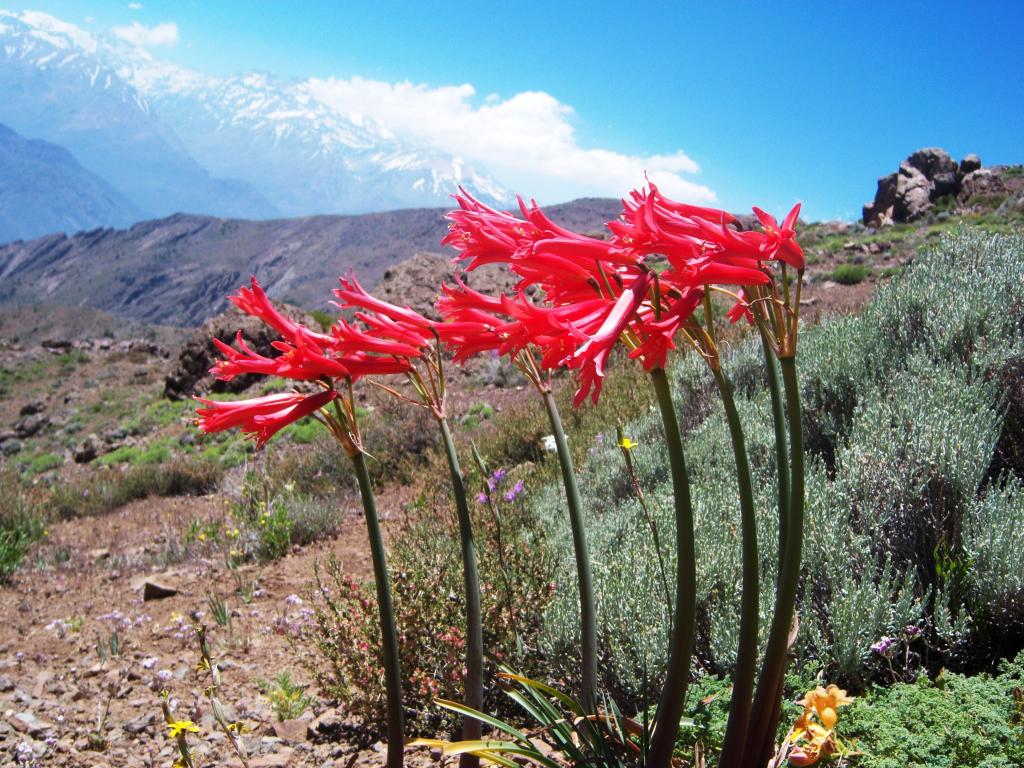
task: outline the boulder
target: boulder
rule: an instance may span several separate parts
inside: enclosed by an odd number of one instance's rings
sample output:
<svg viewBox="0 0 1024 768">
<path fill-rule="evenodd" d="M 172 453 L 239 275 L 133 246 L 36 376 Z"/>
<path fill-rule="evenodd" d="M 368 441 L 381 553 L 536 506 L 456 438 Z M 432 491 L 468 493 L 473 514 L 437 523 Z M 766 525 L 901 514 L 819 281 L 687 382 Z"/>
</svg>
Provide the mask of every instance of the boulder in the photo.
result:
<svg viewBox="0 0 1024 768">
<path fill-rule="evenodd" d="M 912 167 L 918 170 L 930 181 L 942 174 L 956 174 L 958 165 L 947 152 L 940 148 L 931 147 L 917 150 L 908 157 L 905 162 Z"/>
<path fill-rule="evenodd" d="M 972 199 L 981 196 L 1006 194 L 1009 190 L 1002 178 L 990 169 L 980 169 L 967 174 L 962 181 L 957 201 L 962 205 L 970 203 Z"/>
<path fill-rule="evenodd" d="M 929 198 L 932 203 L 943 197 L 956 195 L 959 189 L 959 183 L 958 178 L 955 172 L 942 172 L 934 176 L 931 180 L 931 189 Z"/>
<path fill-rule="evenodd" d="M 958 177 L 961 179 L 971 173 L 982 168 L 981 158 L 976 154 L 971 153 L 965 156 L 961 161 L 958 170 Z"/>
<path fill-rule="evenodd" d="M 878 179 L 874 202 L 864 206 L 863 221 L 866 225 L 877 227 L 893 222 L 893 212 L 896 200 L 898 173 L 891 173 Z"/>
<path fill-rule="evenodd" d="M 897 176 L 896 191 L 896 199 L 893 209 L 893 220 L 904 222 L 911 221 L 923 215 L 931 205 L 930 198 L 931 186 L 928 179 L 923 172 L 908 163 L 903 163 Z"/>
<path fill-rule="evenodd" d="M 225 312 L 209 320 L 195 332 L 182 346 L 175 366 L 165 379 L 164 395 L 170 399 L 179 400 L 197 394 L 226 392 L 239 393 L 264 377 L 247 375 L 239 376 L 229 382 L 214 380 L 209 371 L 220 356 L 211 339 L 216 338 L 228 343 L 234 343 L 237 333 L 241 332 L 246 344 L 259 354 L 273 357 L 280 353 L 271 344 L 279 339 L 279 334 L 260 320 L 233 307 Z M 284 314 L 315 329 L 319 329 L 314 320 L 298 308 L 277 304 Z"/>
<path fill-rule="evenodd" d="M 34 413 L 21 418 L 14 424 L 14 430 L 17 437 L 24 438 L 33 436 L 40 432 L 42 429 L 50 424 L 50 419 L 42 413 Z"/>
<path fill-rule="evenodd" d="M 73 453 L 73 458 L 75 462 L 80 464 L 89 462 L 96 458 L 100 451 L 102 444 L 96 434 L 89 434 L 75 449 Z"/>
</svg>

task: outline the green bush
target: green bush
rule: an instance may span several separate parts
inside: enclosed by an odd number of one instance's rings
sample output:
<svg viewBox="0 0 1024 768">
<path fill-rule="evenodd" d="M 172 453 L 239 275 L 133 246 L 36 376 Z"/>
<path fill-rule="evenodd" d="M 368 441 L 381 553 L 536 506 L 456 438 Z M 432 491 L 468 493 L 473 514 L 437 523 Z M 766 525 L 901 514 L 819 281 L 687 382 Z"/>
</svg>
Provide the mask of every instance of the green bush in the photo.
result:
<svg viewBox="0 0 1024 768">
<path fill-rule="evenodd" d="M 837 266 L 830 275 L 830 279 L 837 283 L 845 285 L 854 285 L 860 283 L 871 274 L 871 270 L 866 265 L 851 263 L 845 263 Z"/>
<path fill-rule="evenodd" d="M 176 459 L 165 463 L 148 463 L 123 469 L 111 467 L 81 480 L 58 484 L 52 489 L 49 502 L 54 512 L 62 518 L 68 518 L 103 514 L 133 501 L 152 496 L 172 496 L 207 493 L 215 489 L 221 479 L 223 470 L 219 465 L 201 460 Z"/>
<path fill-rule="evenodd" d="M 30 546 L 45 534 L 44 513 L 45 507 L 42 495 L 38 489 L 25 485 L 14 471 L 0 467 L 0 582 L 6 581 L 22 562 Z"/>
<path fill-rule="evenodd" d="M 337 534 L 341 518 L 337 502 L 334 498 L 313 498 L 298 492 L 292 482 L 281 483 L 262 470 L 247 471 L 239 497 L 231 504 L 231 516 L 238 524 L 238 533 L 233 544 L 233 561 L 256 559 L 266 561 L 277 559 L 288 554 L 293 546 L 302 546 Z"/>
<path fill-rule="evenodd" d="M 978 668 L 986 652 L 1012 656 L 1024 643 L 1024 613 L 1021 606 L 1021 495 L 1012 474 L 1024 434 L 1012 404 L 1021 401 L 1022 378 L 1013 374 L 1024 350 L 1024 241 L 961 230 L 918 258 L 891 283 L 881 287 L 859 316 L 831 320 L 802 331 L 798 361 L 808 453 L 806 532 L 800 632 L 794 652 L 802 666 L 855 686 L 890 674 L 870 648 L 883 635 L 898 636 L 909 623 L 926 628 L 933 651 L 924 660 L 914 653 L 908 663 Z M 605 686 L 638 704 L 646 698 L 664 667 L 668 609 L 647 522 L 634 499 L 616 448 L 596 445 L 579 469 L 594 563 Z M 737 635 L 740 568 L 736 479 L 726 424 L 705 364 L 692 356 L 677 362 L 673 375 L 695 505 L 699 606 L 696 658 L 703 669 L 726 674 L 733 663 Z M 725 367 L 735 386 L 753 471 L 762 557 L 762 616 L 770 616 L 777 531 L 773 437 L 759 341 L 752 337 L 739 343 Z M 660 421 L 652 408 L 636 410 L 625 434 L 641 445 L 633 452 L 638 474 L 663 542 L 673 542 L 672 492 Z M 574 590 L 558 592 L 545 614 L 544 648 L 562 676 L 572 671 L 579 626 Z M 534 512 L 551 526 L 558 583 L 574 584 L 572 550 L 557 484 L 538 492 Z M 674 571 L 672 546 L 663 553 L 670 581 Z"/>
<path fill-rule="evenodd" d="M 464 591 L 458 541 L 450 532 L 455 525 L 454 514 L 441 518 L 416 512 L 451 508 L 447 499 L 436 499 L 435 505 L 422 498 L 418 508 L 392 533 L 388 555 L 399 632 L 405 703 L 410 725 L 437 728 L 450 723 L 432 702 L 437 696 L 461 700 L 464 659 Z M 474 505 L 474 530 L 478 548 L 485 649 L 496 659 L 525 672 L 537 670 L 542 662 L 537 643 L 541 612 L 554 588 L 543 535 L 519 499 L 501 503 L 498 517 L 491 514 L 485 504 Z M 380 684 L 379 619 L 372 585 L 358 583 L 334 557 L 316 569 L 316 580 L 307 593 L 314 616 L 293 634 L 294 646 L 323 692 L 375 727 L 384 723 L 383 689 Z M 489 712 L 506 711 L 508 699 L 499 690 L 491 689 L 484 707 Z M 511 484 L 528 473 L 509 471 L 506 482 Z"/>
</svg>

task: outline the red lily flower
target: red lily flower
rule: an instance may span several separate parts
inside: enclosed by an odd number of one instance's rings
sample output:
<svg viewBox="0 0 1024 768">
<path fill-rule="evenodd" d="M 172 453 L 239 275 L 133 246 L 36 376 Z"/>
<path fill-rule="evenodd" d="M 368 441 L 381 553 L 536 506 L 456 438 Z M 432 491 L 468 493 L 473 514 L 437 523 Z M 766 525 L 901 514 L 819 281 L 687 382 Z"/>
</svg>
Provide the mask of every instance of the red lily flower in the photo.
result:
<svg viewBox="0 0 1024 768">
<path fill-rule="evenodd" d="M 254 276 L 251 276 L 251 288 L 240 287 L 237 294 L 227 297 L 231 302 L 245 313 L 259 318 L 279 332 L 284 338 L 293 339 L 300 335 L 306 338 L 321 344 L 327 344 L 331 343 L 331 337 L 324 334 L 315 332 L 303 325 L 292 320 L 281 313 L 269 300 L 265 292 L 259 284 Z"/>
<path fill-rule="evenodd" d="M 280 394 L 240 401 L 215 401 L 199 398 L 195 398 L 206 407 L 196 409 L 197 424 L 204 432 L 211 433 L 238 427 L 256 440 L 257 446 L 261 446 L 285 426 L 317 411 L 339 395 L 333 389 L 312 395 L 293 393 Z"/>
<path fill-rule="evenodd" d="M 803 270 L 806 266 L 803 251 L 795 239 L 795 227 L 801 207 L 801 203 L 797 203 L 791 210 L 780 227 L 776 219 L 759 208 L 752 208 L 755 214 L 765 231 L 765 239 L 761 246 L 762 252 L 771 254 L 768 258 L 776 258 L 799 270 Z"/>
</svg>

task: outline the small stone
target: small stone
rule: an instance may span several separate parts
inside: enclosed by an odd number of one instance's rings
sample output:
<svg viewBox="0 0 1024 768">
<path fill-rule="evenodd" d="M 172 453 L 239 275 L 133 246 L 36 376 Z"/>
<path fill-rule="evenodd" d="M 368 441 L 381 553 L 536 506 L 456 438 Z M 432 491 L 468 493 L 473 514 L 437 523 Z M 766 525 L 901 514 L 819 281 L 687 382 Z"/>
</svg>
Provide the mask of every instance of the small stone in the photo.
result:
<svg viewBox="0 0 1024 768">
<path fill-rule="evenodd" d="M 273 729 L 276 736 L 286 741 L 295 742 L 305 741 L 310 723 L 310 718 L 306 717 L 274 722 Z"/>
<path fill-rule="evenodd" d="M 152 579 L 147 579 L 143 585 L 143 602 L 167 598 L 178 594 L 178 589 L 166 583 Z"/>
<path fill-rule="evenodd" d="M 287 747 L 277 752 L 252 758 L 248 761 L 250 768 L 286 768 L 291 762 L 294 753 L 292 749 Z"/>
</svg>

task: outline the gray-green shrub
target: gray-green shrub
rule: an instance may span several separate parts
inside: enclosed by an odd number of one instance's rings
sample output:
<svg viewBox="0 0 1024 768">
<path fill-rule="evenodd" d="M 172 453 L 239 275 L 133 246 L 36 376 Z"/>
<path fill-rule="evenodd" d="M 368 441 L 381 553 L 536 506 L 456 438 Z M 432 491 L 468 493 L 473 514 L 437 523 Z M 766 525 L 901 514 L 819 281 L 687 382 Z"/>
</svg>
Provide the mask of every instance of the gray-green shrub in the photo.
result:
<svg viewBox="0 0 1024 768">
<path fill-rule="evenodd" d="M 963 230 L 943 239 L 876 294 L 859 316 L 829 320 L 803 332 L 798 360 L 808 449 L 807 522 L 797 655 L 803 664 L 844 682 L 864 682 L 871 673 L 871 644 L 884 635 L 895 636 L 909 624 L 927 624 L 935 647 L 962 648 L 999 618 L 1001 633 L 1024 638 L 1022 546 L 1024 507 L 1019 483 L 995 472 L 1013 470 L 1014 464 L 1000 460 L 996 445 L 1024 446 L 1020 420 L 1007 410 L 1022 383 L 1006 367 L 1024 356 L 1024 240 Z M 664 668 L 668 612 L 649 529 L 612 440 L 593 447 L 580 472 L 592 551 L 606 686 L 642 702 Z M 690 355 L 676 364 L 673 374 L 695 504 L 700 599 L 697 658 L 706 671 L 728 672 L 735 654 L 740 570 L 737 488 L 728 432 L 711 378 L 702 361 Z M 777 531 L 773 436 L 759 341 L 751 336 L 738 345 L 726 368 L 734 383 L 754 475 L 762 557 L 762 617 L 770 616 Z M 551 525 L 560 587 L 545 616 L 545 640 L 550 660 L 571 670 L 578 631 L 571 544 L 556 485 L 534 497 L 536 514 Z M 625 434 L 640 445 L 632 452 L 638 475 L 660 533 L 669 580 L 673 573 L 671 487 L 659 420 L 651 409 L 634 417 Z"/>
</svg>

